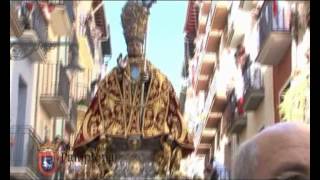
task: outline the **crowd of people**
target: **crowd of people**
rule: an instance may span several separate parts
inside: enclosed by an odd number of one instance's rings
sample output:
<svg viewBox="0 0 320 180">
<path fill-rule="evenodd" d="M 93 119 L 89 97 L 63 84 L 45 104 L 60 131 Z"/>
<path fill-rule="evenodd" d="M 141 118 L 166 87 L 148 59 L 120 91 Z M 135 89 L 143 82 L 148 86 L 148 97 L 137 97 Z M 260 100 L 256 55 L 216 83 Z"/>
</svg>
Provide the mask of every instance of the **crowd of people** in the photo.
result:
<svg viewBox="0 0 320 180">
<path fill-rule="evenodd" d="M 310 179 L 310 126 L 302 123 L 285 122 L 283 123 L 278 123 L 272 126 L 266 128 L 253 137 L 242 144 L 239 149 L 234 158 L 230 172 L 221 164 L 212 158 L 206 166 L 204 174 L 205 174 L 205 179 L 215 180 L 238 179 L 260 179 L 303 180 Z"/>
</svg>

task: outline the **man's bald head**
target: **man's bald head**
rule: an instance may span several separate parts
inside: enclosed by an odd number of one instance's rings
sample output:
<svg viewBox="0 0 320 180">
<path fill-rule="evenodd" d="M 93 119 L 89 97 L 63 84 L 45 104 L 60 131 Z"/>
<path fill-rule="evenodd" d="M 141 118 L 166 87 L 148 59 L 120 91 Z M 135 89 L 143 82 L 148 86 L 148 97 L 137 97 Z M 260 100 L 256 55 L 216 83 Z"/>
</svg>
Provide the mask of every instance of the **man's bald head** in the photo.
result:
<svg viewBox="0 0 320 180">
<path fill-rule="evenodd" d="M 297 176 L 309 178 L 310 169 L 310 127 L 301 123 L 279 123 L 265 129 L 254 137 L 246 142 L 240 147 L 238 152 L 235 157 L 232 169 L 232 177 L 244 179 L 251 178 L 258 179 L 265 178 L 288 177 Z"/>
</svg>

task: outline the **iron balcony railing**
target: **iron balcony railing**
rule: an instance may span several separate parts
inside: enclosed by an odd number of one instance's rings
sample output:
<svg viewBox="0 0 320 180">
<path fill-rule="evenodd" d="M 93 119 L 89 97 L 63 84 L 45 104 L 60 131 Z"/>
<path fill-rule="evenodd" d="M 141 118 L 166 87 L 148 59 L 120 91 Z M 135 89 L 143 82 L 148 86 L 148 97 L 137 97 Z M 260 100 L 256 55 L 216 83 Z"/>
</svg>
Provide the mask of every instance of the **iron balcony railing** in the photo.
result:
<svg viewBox="0 0 320 180">
<path fill-rule="evenodd" d="M 235 93 L 235 89 L 234 89 L 230 92 L 230 96 L 228 98 L 228 102 L 227 107 L 224 113 L 224 115 L 228 117 L 225 125 L 227 126 L 225 127 L 227 130 L 228 131 L 230 130 L 233 124 L 235 119 L 234 118 L 235 112 L 236 114 L 237 103 L 237 99 Z"/>
<path fill-rule="evenodd" d="M 186 96 L 187 90 L 187 86 L 183 86 L 185 87 L 182 87 L 180 94 L 179 101 L 180 99 L 180 110 L 183 115 L 185 108 Z"/>
<path fill-rule="evenodd" d="M 206 95 L 205 96 L 205 100 L 204 105 L 201 112 L 199 113 L 198 114 L 199 122 L 195 130 L 194 139 L 194 141 L 196 145 L 199 143 L 202 132 L 204 129 L 206 125 L 208 116 L 211 110 L 211 104 L 213 103 L 216 92 L 217 82 L 217 76 L 214 74 L 212 79 L 210 83 L 209 89 Z"/>
<path fill-rule="evenodd" d="M 289 32 L 290 30 L 290 22 L 289 24 L 290 19 L 288 16 L 290 9 L 289 7 L 278 3 L 277 8 L 274 7 L 274 2 L 272 1 L 265 1 L 262 7 L 260 15 L 259 27 L 260 31 L 260 46 L 261 48 L 265 41 L 268 37 L 270 33 L 274 31 L 283 32 Z"/>
<path fill-rule="evenodd" d="M 28 17 L 29 13 L 28 9 L 24 6 L 21 5 L 23 4 L 19 1 L 10 1 L 10 18 L 13 18 L 20 28 L 25 29 L 28 24 L 29 26 Z M 11 24 L 10 25 L 11 27 Z M 30 29 L 30 26 L 29 27 Z"/>
<path fill-rule="evenodd" d="M 264 88 L 263 75 L 261 71 L 261 69 L 259 65 L 254 63 L 252 63 L 248 65 L 248 66 L 245 70 L 243 75 L 244 83 L 244 95 L 245 95 L 247 91 L 252 90 L 263 90 Z"/>
<path fill-rule="evenodd" d="M 48 24 L 47 20 L 46 20 L 43 12 L 39 4 L 35 3 L 35 8 L 32 14 L 31 27 L 37 33 L 38 37 L 41 42 L 46 42 L 48 39 Z"/>
<path fill-rule="evenodd" d="M 68 60 L 68 69 L 82 71 L 83 69 L 79 63 L 79 46 L 76 32 L 74 31 L 72 36 L 72 40 L 71 40 L 74 45 L 69 47 Z"/>
<path fill-rule="evenodd" d="M 75 97 L 74 97 L 79 103 L 81 100 L 81 103 L 85 103 L 89 101 L 90 93 L 90 88 L 86 85 L 82 83 L 78 83 L 75 87 L 75 94 L 74 92 Z"/>
<path fill-rule="evenodd" d="M 184 49 L 185 53 L 184 52 L 185 56 L 185 60 L 183 66 L 182 76 L 184 77 L 188 77 L 189 75 L 188 69 L 189 67 L 189 61 L 193 58 L 195 51 L 195 46 L 193 42 L 194 40 L 194 38 L 190 37 L 185 37 L 185 51 Z"/>
<path fill-rule="evenodd" d="M 228 116 L 225 128 L 228 131 L 226 132 L 236 133 L 241 131 L 246 124 L 246 122 L 247 116 L 245 112 L 244 113 L 238 112 L 241 111 L 237 108 L 241 108 L 242 105 L 238 105 L 237 99 L 234 88 L 230 93 L 228 100 L 228 104 L 226 110 L 228 112 L 225 112 L 226 116 Z M 229 114 L 226 114 L 227 113 Z"/>
<path fill-rule="evenodd" d="M 73 23 L 75 21 L 75 17 L 74 10 L 73 11 L 74 6 L 73 5 L 74 1 L 64 1 L 65 7 L 66 5 L 66 10 L 68 14 L 68 17 L 70 21 L 70 23 Z"/>
<path fill-rule="evenodd" d="M 42 80 L 41 95 L 44 96 L 51 96 L 56 97 L 61 96 L 64 101 L 67 106 L 68 106 L 69 102 L 69 95 L 70 83 L 67 75 L 66 68 L 60 64 L 41 64 L 43 72 L 42 76 Z"/>
<path fill-rule="evenodd" d="M 202 134 L 205 124 L 204 125 L 205 121 L 202 116 L 201 118 L 201 114 L 199 115 L 198 115 L 197 119 L 198 121 L 196 125 L 195 124 L 194 133 L 194 137 L 193 139 L 195 147 L 199 145 L 200 143 L 201 134 Z"/>
<path fill-rule="evenodd" d="M 68 16 L 68 17 L 70 21 L 70 23 L 73 23 L 75 19 L 75 15 L 73 10 L 74 6 L 73 5 L 74 1 L 68 0 L 49 0 L 48 3 L 54 5 L 56 5 L 65 6 Z"/>
<path fill-rule="evenodd" d="M 13 139 L 13 143 L 10 147 L 10 167 L 22 167 L 29 168 L 38 178 L 42 178 L 38 170 L 38 163 L 37 156 L 39 148 L 39 146 L 42 142 L 39 137 L 35 133 L 33 128 L 29 126 L 25 125 L 15 125 L 10 128 L 10 138 Z"/>
<path fill-rule="evenodd" d="M 216 74 L 215 73 L 211 76 L 213 76 L 211 80 L 208 92 L 206 96 L 205 104 L 203 110 L 203 114 L 208 115 L 210 110 L 211 105 L 215 96 L 217 89 L 217 79 L 218 79 Z"/>
<path fill-rule="evenodd" d="M 57 5 L 63 5 L 65 1 L 63 0 L 48 0 L 49 5 L 50 4 Z"/>
<path fill-rule="evenodd" d="M 102 40 L 101 42 L 101 46 L 102 56 L 111 56 L 112 52 L 111 45 L 110 28 L 110 26 L 108 23 L 107 28 L 107 38 L 106 40 Z"/>
<path fill-rule="evenodd" d="M 39 3 L 40 2 L 32 1 L 10 1 L 10 9 L 12 9 L 17 18 L 18 23 L 20 24 L 24 31 L 25 30 L 34 30 L 36 33 L 38 37 L 40 42 L 46 42 L 48 38 L 48 23 L 44 15 L 42 8 Z"/>
<path fill-rule="evenodd" d="M 91 30 L 89 21 L 87 21 L 85 25 L 86 26 L 86 30 L 85 32 L 86 36 L 90 49 L 91 54 L 94 59 L 95 52 L 94 51 L 94 40 L 92 35 L 92 31 Z"/>
<path fill-rule="evenodd" d="M 73 100 L 72 100 L 70 108 L 70 114 L 66 124 L 66 129 L 70 132 L 74 132 L 76 128 L 77 118 L 77 102 Z"/>
</svg>

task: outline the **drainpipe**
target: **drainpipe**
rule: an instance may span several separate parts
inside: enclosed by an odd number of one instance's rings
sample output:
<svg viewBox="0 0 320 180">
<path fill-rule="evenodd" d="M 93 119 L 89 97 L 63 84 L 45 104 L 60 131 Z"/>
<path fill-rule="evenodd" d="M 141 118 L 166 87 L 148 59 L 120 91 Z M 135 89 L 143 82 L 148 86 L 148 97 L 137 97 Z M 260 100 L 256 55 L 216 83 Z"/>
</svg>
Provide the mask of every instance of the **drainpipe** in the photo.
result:
<svg viewBox="0 0 320 180">
<path fill-rule="evenodd" d="M 40 63 L 37 63 L 37 75 L 36 90 L 36 101 L 34 117 L 34 130 L 36 135 L 37 133 L 37 117 L 38 109 L 38 105 L 40 105 L 40 103 L 38 103 L 39 95 L 38 93 L 39 89 L 39 82 L 40 74 L 39 76 L 40 70 Z"/>
</svg>

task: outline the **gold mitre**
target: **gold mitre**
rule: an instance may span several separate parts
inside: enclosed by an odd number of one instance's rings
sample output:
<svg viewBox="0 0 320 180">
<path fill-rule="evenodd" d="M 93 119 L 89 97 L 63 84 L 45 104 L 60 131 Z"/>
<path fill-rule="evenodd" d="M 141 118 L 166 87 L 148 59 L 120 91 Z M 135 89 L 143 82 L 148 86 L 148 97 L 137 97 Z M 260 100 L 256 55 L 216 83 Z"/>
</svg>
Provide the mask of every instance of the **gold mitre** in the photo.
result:
<svg viewBox="0 0 320 180">
<path fill-rule="evenodd" d="M 138 41 L 139 42 L 143 44 L 144 42 L 144 37 L 146 33 L 147 24 L 148 18 L 149 13 L 147 8 L 135 1 L 128 1 L 122 10 L 121 19 L 124 32 L 124 34 L 127 46 L 129 46 L 130 42 Z"/>
</svg>

